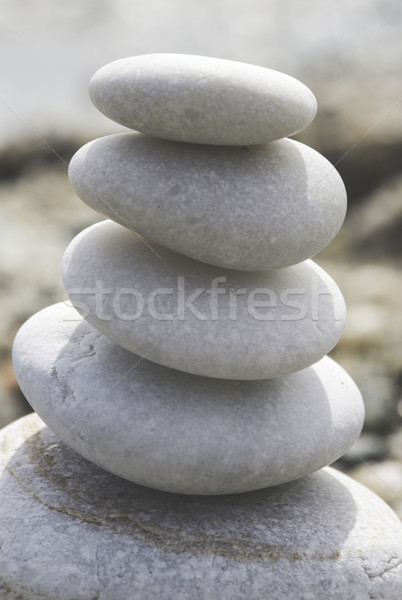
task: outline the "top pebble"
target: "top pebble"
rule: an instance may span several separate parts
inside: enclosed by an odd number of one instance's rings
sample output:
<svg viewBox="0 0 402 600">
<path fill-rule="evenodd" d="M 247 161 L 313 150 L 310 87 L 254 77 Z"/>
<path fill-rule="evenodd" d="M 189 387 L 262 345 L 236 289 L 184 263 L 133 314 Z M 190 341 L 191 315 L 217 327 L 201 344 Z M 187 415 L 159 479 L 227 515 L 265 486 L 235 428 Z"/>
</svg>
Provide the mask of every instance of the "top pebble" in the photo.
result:
<svg viewBox="0 0 402 600">
<path fill-rule="evenodd" d="M 314 95 L 304 84 L 289 76 L 276 71 L 249 64 L 214 58 L 177 54 L 151 54 L 121 59 L 106 65 L 97 71 L 90 81 L 90 96 L 95 106 L 108 117 L 122 125 L 149 135 L 176 141 L 205 144 L 224 145 L 245 145 L 264 144 L 293 134 L 307 127 L 315 117 L 317 105 Z"/>
</svg>

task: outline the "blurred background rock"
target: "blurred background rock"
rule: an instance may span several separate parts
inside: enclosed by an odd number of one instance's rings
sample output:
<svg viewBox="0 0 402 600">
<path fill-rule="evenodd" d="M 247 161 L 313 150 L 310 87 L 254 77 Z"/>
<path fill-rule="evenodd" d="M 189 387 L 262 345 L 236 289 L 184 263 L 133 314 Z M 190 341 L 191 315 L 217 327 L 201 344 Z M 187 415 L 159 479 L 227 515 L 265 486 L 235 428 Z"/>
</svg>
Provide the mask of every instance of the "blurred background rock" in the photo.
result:
<svg viewBox="0 0 402 600">
<path fill-rule="evenodd" d="M 402 211 L 402 4 L 396 0 L 251 0 L 247 2 L 236 0 L 95 0 L 91 2 L 48 0 L 3 0 L 0 13 L 0 243 L 0 426 L 30 411 L 16 384 L 10 360 L 11 343 L 19 326 L 34 312 L 65 297 L 60 276 L 60 256 L 74 235 L 100 218 L 75 197 L 67 181 L 66 166 L 73 153 L 85 142 L 97 136 L 124 130 L 96 112 L 87 95 L 87 82 L 97 68 L 120 57 L 153 52 L 177 52 L 207 55 L 253 63 L 286 72 L 302 80 L 314 91 L 320 108 L 315 122 L 296 138 L 314 147 L 335 164 L 345 181 L 349 198 L 349 213 L 340 235 L 316 259 L 336 280 L 344 293 L 350 313 L 344 334 L 332 355 L 347 369 L 362 390 L 367 410 L 364 432 L 354 448 L 336 465 L 378 492 L 402 516 Z"/>
</svg>

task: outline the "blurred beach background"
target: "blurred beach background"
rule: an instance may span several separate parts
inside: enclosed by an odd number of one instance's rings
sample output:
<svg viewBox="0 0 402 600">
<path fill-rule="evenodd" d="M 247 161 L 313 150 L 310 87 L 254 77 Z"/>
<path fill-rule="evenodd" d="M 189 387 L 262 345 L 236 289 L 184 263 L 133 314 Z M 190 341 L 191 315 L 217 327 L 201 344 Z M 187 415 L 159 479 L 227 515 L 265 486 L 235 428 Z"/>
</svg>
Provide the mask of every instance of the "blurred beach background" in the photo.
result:
<svg viewBox="0 0 402 600">
<path fill-rule="evenodd" d="M 96 137 L 124 130 L 97 112 L 88 99 L 88 79 L 101 65 L 126 56 L 156 52 L 175 52 L 213 56 L 247 62 L 282 71 L 299 79 L 312 89 L 318 100 L 318 115 L 311 126 L 295 137 L 325 155 L 341 173 L 348 191 L 349 211 L 342 232 L 315 260 L 329 272 L 343 291 L 349 309 L 345 333 L 332 355 L 352 375 L 363 393 L 367 417 L 362 436 L 355 446 L 335 465 L 375 490 L 402 516 L 402 38 L 402 4 L 394 0 L 251 0 L 247 2 L 236 0 L 102 0 L 61 2 L 57 0 L 3 0 L 0 9 L 0 312 L 0 426 L 31 411 L 17 387 L 11 364 L 11 345 L 18 327 L 36 311 L 65 297 L 60 275 L 60 261 L 65 247 L 78 232 L 101 218 L 83 204 L 72 192 L 65 174 L 70 157 L 82 144 Z"/>
</svg>

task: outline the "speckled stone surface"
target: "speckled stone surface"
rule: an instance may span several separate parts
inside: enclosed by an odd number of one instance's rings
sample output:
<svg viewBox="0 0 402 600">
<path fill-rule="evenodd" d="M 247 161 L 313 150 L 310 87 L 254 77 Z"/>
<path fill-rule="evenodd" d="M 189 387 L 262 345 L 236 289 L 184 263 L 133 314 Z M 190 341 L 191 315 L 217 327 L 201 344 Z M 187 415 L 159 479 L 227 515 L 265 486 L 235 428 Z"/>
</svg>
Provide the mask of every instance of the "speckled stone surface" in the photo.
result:
<svg viewBox="0 0 402 600">
<path fill-rule="evenodd" d="M 246 147 L 227 147 L 177 143 L 133 133 L 109 136 L 90 142 L 79 150 L 70 162 L 69 175 L 72 186 L 81 199 L 100 213 L 171 249 L 205 262 L 231 268 L 251 270 L 266 270 L 289 266 L 309 258 L 326 246 L 340 229 L 346 212 L 346 194 L 342 180 L 332 165 L 321 155 L 307 146 L 291 140 L 281 140 L 264 146 Z"/>
<path fill-rule="evenodd" d="M 333 280 L 315 263 L 308 261 L 281 270 L 256 273 L 217 268 L 194 260 L 155 244 L 149 245 L 125 228 L 110 221 L 105 221 L 84 230 L 68 246 L 63 259 L 63 280 L 71 301 L 91 324 L 118 344 L 159 364 L 200 375 L 236 379 L 261 379 L 273 377 L 301 369 L 319 360 L 337 343 L 344 325 L 345 309 L 343 297 Z"/>
<path fill-rule="evenodd" d="M 321 600 L 324 592 L 326 600 L 400 600 L 402 593 L 402 525 L 392 511 L 375 494 L 330 467 L 291 483 L 245 494 L 207 497 L 183 496 L 154 491 L 108 474 L 80 456 L 57 439 L 36 415 L 30 415 L 5 428 L 0 435 L 2 467 L 0 482 L 0 590 L 2 600 L 123 600 L 134 598 L 145 600 L 175 599 L 180 600 Z"/>
<path fill-rule="evenodd" d="M 78 452 L 111 472 L 141 484 L 171 492 L 197 494 L 217 494 L 241 492 L 283 483 L 317 470 L 339 458 L 356 440 L 363 426 L 364 410 L 360 392 L 345 371 L 327 356 L 313 366 L 280 380 L 240 381 L 206 378 L 184 373 L 143 360 L 113 343 L 78 316 L 74 308 L 61 303 L 38 312 L 20 330 L 14 343 L 14 368 L 22 391 L 37 413 L 55 433 Z"/>
<path fill-rule="evenodd" d="M 282 73 L 257 66 L 228 60 L 183 54 L 151 54 L 121 59 L 100 68 L 90 80 L 90 96 L 96 107 L 107 116 L 115 121 L 132 129 L 158 137 L 179 141 L 210 144 L 235 145 L 262 144 L 293 134 L 309 125 L 315 116 L 317 108 L 315 97 L 307 87 L 296 79 Z"/>
</svg>

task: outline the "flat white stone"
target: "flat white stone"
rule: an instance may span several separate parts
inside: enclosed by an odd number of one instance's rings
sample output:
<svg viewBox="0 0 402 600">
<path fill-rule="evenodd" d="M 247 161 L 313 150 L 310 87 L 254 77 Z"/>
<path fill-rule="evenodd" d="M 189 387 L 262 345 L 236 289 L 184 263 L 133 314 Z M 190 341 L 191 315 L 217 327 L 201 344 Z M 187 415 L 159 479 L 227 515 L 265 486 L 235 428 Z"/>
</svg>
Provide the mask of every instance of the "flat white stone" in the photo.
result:
<svg viewBox="0 0 402 600">
<path fill-rule="evenodd" d="M 58 440 L 36 415 L 30 415 L 3 429 L 0 438 L 2 451 L 0 521 L 0 590 L 5 600 L 126 600 L 134 598 L 144 600 L 176 599 L 181 600 L 305 600 L 309 599 L 344 600 L 399 600 L 402 596 L 402 526 L 393 512 L 373 493 L 336 470 L 329 468 L 291 483 L 245 494 L 207 497 L 183 496 L 154 491 L 113 476 L 85 460 Z"/>
<path fill-rule="evenodd" d="M 337 171 L 324 157 L 304 144 L 285 139 L 264 146 L 242 147 L 228 147 L 178 143 L 133 133 L 109 136 L 90 142 L 77 152 L 70 163 L 69 175 L 72 186 L 81 199 L 100 213 L 171 249 L 205 262 L 229 268 L 252 270 L 265 270 L 286 267 L 309 258 L 326 246 L 340 229 L 346 213 L 346 195 L 344 185 Z"/>
<path fill-rule="evenodd" d="M 155 244 L 151 247 L 132 232 L 110 221 L 104 221 L 84 230 L 71 243 L 64 254 L 63 269 L 64 284 L 73 304 L 93 326 L 121 346 L 159 364 L 196 374 L 214 377 L 237 379 L 266 379 L 301 369 L 319 360 L 338 342 L 346 319 L 344 300 L 334 281 L 315 263 L 308 261 L 278 271 L 248 272 L 214 267 L 194 260 Z"/>
<path fill-rule="evenodd" d="M 315 116 L 317 108 L 315 97 L 307 87 L 297 80 L 280 72 L 249 64 L 227 60 L 192 55 L 174 54 L 150 54 L 121 59 L 106 65 L 97 71 L 90 81 L 90 96 L 95 106 L 108 117 L 125 126 L 157 137 L 179 141 L 209 144 L 232 145 L 262 144 L 293 134 L 309 125 Z"/>
<path fill-rule="evenodd" d="M 14 346 L 14 366 L 18 382 L 25 396 L 42 419 L 62 440 L 88 459 L 111 472 L 141 484 L 166 491 L 191 494 L 222 494 L 240 492 L 279 484 L 315 471 L 339 458 L 358 438 L 363 424 L 364 410 L 360 392 L 345 371 L 327 356 L 314 366 L 280 379 L 253 381 L 237 381 L 201 377 L 166 368 L 136 356 L 113 343 L 78 316 L 73 307 L 60 303 L 43 310 L 30 319 L 19 331 Z"/>
</svg>

